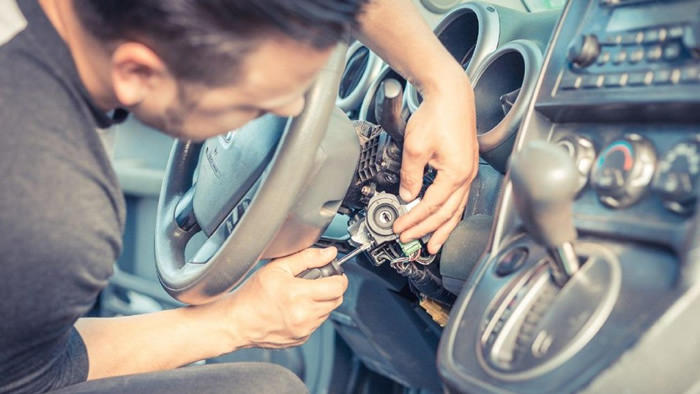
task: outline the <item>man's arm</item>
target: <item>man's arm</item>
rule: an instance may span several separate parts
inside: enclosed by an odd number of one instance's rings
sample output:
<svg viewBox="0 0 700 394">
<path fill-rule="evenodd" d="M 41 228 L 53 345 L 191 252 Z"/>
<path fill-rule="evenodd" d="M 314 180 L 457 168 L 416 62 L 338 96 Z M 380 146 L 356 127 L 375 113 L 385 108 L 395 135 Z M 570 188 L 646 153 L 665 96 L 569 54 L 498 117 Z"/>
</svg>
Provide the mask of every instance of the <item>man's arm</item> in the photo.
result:
<svg viewBox="0 0 700 394">
<path fill-rule="evenodd" d="M 342 301 L 342 295 L 347 286 L 347 278 L 343 275 L 313 280 L 299 279 L 294 276 L 306 269 L 327 264 L 337 254 L 334 248 L 324 249 L 308 249 L 297 254 L 270 262 L 254 274 L 236 291 L 213 303 L 136 316 L 109 318 L 81 318 L 75 325 L 86 346 L 89 362 L 88 380 L 107 377 L 172 369 L 195 361 L 213 357 L 239 349 L 252 346 L 277 348 L 298 345 L 306 341 L 311 334 Z"/>
<path fill-rule="evenodd" d="M 435 182 L 427 190 L 421 203 L 408 214 L 396 221 L 394 228 L 404 242 L 433 232 L 428 248 L 431 253 L 436 253 L 460 220 L 468 199 L 469 186 L 478 169 L 478 145 L 476 137 L 474 96 L 471 85 L 462 68 L 443 46 L 420 15 L 410 0 L 371 0 L 361 17 L 359 39 L 390 64 L 392 68 L 416 86 L 423 97 L 423 103 L 410 119 L 406 128 L 401 176 L 401 197 L 408 202 L 416 198 L 421 188 L 424 168 L 427 163 L 438 171 Z"/>
</svg>

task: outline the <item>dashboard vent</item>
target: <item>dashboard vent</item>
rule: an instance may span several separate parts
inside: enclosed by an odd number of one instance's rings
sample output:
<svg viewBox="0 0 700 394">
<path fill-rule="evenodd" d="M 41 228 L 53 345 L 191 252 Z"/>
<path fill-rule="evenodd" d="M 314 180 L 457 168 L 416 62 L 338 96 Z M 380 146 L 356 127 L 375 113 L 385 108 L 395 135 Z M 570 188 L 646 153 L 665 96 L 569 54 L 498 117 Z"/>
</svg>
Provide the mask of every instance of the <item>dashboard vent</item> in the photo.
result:
<svg viewBox="0 0 700 394">
<path fill-rule="evenodd" d="M 346 64 L 342 77 L 339 90 L 339 98 L 346 98 L 356 89 L 365 70 L 368 64 L 369 56 L 369 50 L 365 47 L 360 47 L 358 50 L 351 54 Z"/>
<path fill-rule="evenodd" d="M 359 42 L 354 42 L 348 49 L 346 57 L 345 67 L 340 84 L 336 104 L 344 111 L 349 114 L 353 119 L 357 117 L 358 110 L 366 92 L 381 70 L 382 62 L 372 51 Z"/>
<path fill-rule="evenodd" d="M 504 173 L 520 123 L 526 111 L 527 106 L 534 92 L 537 78 L 542 64 L 542 51 L 536 43 L 528 40 L 517 40 L 504 45 L 486 59 L 476 72 L 473 82 L 476 104 L 477 136 L 479 141 L 481 155 L 495 168 Z"/>
<path fill-rule="evenodd" d="M 477 64 L 497 48 L 499 34 L 498 30 L 499 22 L 498 15 L 494 8 L 480 3 L 466 3 L 452 10 L 442 19 L 434 30 L 435 34 L 446 49 L 462 66 L 469 75 L 473 68 L 473 64 Z M 409 84 L 406 91 L 407 97 L 406 101 L 410 111 L 414 112 L 422 102 L 422 98 L 415 87 Z"/>
</svg>

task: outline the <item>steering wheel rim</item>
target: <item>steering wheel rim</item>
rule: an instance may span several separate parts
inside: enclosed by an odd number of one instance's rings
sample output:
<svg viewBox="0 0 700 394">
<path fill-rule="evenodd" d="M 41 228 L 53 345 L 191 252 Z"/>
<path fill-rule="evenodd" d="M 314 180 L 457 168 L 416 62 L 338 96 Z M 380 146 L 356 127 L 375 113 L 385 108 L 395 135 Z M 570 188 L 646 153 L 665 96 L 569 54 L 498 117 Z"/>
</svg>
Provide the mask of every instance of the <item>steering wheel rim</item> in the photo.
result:
<svg viewBox="0 0 700 394">
<path fill-rule="evenodd" d="M 192 179 L 200 157 L 200 152 L 203 144 L 190 141 L 176 141 L 172 147 L 160 193 L 156 220 L 155 251 L 157 274 L 162 285 L 169 294 L 180 301 L 190 304 L 200 304 L 208 302 L 234 288 L 255 265 L 268 245 L 272 242 L 305 184 L 315 159 L 315 154 L 324 137 L 335 102 L 341 74 L 343 69 L 346 45 L 339 45 L 334 51 L 325 67 L 320 71 L 317 79 L 306 94 L 306 107 L 300 115 L 289 120 L 271 161 L 260 178 L 254 194 L 236 222 L 218 248 L 207 261 L 199 262 L 185 260 L 185 248 L 191 237 L 199 231 L 199 225 L 187 226 L 183 229 L 176 218 L 180 206 L 192 198 Z M 226 220 L 219 225 L 226 226 Z"/>
</svg>

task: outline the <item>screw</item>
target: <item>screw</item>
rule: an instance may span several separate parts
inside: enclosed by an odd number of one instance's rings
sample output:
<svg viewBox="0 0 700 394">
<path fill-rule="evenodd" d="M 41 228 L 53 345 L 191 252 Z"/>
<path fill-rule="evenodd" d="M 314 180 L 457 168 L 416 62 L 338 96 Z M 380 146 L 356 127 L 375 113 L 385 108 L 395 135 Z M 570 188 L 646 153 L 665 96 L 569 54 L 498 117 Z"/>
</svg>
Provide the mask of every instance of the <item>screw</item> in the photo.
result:
<svg viewBox="0 0 700 394">
<path fill-rule="evenodd" d="M 367 196 L 370 194 L 371 194 L 371 187 L 367 186 L 363 186 L 360 191 L 362 195 Z"/>
</svg>

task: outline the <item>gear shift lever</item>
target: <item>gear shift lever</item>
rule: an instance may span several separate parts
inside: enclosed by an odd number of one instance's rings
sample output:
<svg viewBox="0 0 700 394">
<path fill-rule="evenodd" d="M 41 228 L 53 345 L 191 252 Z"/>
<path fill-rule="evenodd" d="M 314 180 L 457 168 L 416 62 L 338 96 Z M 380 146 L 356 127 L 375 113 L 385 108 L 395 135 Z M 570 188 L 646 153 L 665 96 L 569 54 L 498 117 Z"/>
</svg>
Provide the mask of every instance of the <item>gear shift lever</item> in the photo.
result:
<svg viewBox="0 0 700 394">
<path fill-rule="evenodd" d="M 577 191 L 577 171 L 571 158 L 561 147 L 542 141 L 535 141 L 530 143 L 512 158 L 510 166 L 510 175 L 513 188 L 515 205 L 528 232 L 535 240 L 546 247 L 553 263 L 552 269 L 555 282 L 561 286 L 579 269 L 580 265 L 572 244 L 577 235 L 573 222 L 572 204 Z"/>
</svg>

